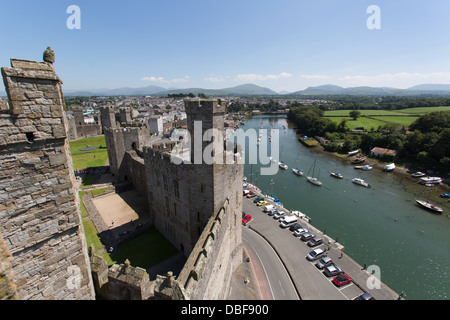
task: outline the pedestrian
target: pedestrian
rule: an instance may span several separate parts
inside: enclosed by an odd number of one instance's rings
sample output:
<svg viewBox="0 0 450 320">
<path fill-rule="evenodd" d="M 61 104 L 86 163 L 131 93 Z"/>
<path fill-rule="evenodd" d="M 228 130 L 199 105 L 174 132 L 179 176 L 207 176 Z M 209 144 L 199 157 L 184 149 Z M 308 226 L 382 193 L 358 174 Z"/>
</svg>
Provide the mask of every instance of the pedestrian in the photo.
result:
<svg viewBox="0 0 450 320">
<path fill-rule="evenodd" d="M 111 224 L 112 228 L 114 225 L 114 221 L 112 221 Z"/>
</svg>

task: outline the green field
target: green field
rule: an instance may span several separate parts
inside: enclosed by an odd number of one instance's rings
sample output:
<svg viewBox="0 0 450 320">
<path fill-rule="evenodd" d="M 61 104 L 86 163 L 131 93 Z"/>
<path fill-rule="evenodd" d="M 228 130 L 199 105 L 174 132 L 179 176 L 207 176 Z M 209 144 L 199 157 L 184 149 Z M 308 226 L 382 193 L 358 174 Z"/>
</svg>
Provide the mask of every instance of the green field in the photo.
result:
<svg viewBox="0 0 450 320">
<path fill-rule="evenodd" d="M 367 130 L 369 130 L 372 128 L 376 130 L 379 126 L 383 126 L 387 123 L 379 120 L 378 120 L 365 117 L 361 117 L 356 120 L 353 120 L 353 118 L 347 117 L 327 117 L 331 120 L 339 124 L 343 119 L 347 119 L 347 125 L 350 130 L 354 130 L 354 129 L 363 127 Z"/>
<path fill-rule="evenodd" d="M 427 113 L 439 111 L 450 111 L 450 106 L 442 106 L 444 107 L 412 108 L 392 111 L 388 110 L 360 110 L 361 116 L 357 120 L 353 120 L 349 115 L 351 110 L 341 110 L 325 111 L 323 116 L 339 124 L 343 119 L 347 119 L 347 124 L 350 130 L 363 127 L 365 130 L 376 129 L 381 126 L 391 123 L 401 126 L 408 127 L 418 118 L 422 115 Z"/>
<path fill-rule="evenodd" d="M 98 137 L 87 138 L 73 141 L 69 142 L 72 158 L 74 170 L 81 169 L 89 167 L 95 167 L 104 166 L 108 158 L 106 146 L 105 137 L 103 136 L 96 136 Z M 90 151 L 80 151 L 80 149 L 88 147 L 86 145 L 90 145 L 93 147 L 97 147 L 97 149 Z M 104 148 L 98 148 L 100 144 Z"/>
<path fill-rule="evenodd" d="M 433 107 L 415 108 L 411 108 L 399 110 L 396 111 L 399 112 L 409 114 L 411 114 L 419 116 L 427 113 L 441 111 L 450 111 L 450 106 L 443 106 L 439 107 Z"/>
</svg>

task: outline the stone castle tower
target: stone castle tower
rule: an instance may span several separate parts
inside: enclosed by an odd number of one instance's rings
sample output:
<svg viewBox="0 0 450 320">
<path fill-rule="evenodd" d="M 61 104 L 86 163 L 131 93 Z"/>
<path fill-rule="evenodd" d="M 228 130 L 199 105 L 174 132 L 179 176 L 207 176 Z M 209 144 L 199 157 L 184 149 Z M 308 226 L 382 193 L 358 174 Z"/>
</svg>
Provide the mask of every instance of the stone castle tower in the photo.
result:
<svg viewBox="0 0 450 320">
<path fill-rule="evenodd" d="M 79 207 L 78 194 L 74 188 L 74 177 L 67 137 L 67 131 L 61 82 L 50 63 L 39 63 L 34 61 L 11 59 L 11 67 L 1 69 L 9 104 L 0 107 L 0 234 L 8 251 L 8 257 L 2 256 L 0 260 L 6 259 L 11 267 L 9 273 L 17 290 L 17 296 L 21 299 L 94 299 L 95 295 Z"/>
</svg>

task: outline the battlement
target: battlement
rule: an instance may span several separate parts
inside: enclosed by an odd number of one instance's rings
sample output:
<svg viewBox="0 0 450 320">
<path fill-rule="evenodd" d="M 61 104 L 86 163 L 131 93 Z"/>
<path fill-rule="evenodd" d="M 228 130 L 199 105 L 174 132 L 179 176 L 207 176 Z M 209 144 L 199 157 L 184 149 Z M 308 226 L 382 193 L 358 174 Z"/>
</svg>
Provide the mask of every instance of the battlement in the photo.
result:
<svg viewBox="0 0 450 320">
<path fill-rule="evenodd" d="M 215 114 L 225 114 L 226 108 L 226 102 L 220 99 L 185 99 L 185 110 L 187 114 L 195 115 L 196 114 L 212 115 Z"/>
<path fill-rule="evenodd" d="M 91 299 L 95 298 L 90 272 L 78 198 L 78 194 L 74 189 L 74 177 L 67 136 L 67 126 L 63 111 L 64 101 L 61 86 L 62 82 L 55 73 L 51 64 L 27 60 L 11 59 L 11 67 L 1 69 L 8 98 L 8 108 L 2 107 L 0 118 L 0 231 L 3 235 L 7 247 L 12 255 L 11 262 L 18 295 L 21 299 Z M 65 285 L 76 269 L 81 283 L 77 286 Z"/>
</svg>

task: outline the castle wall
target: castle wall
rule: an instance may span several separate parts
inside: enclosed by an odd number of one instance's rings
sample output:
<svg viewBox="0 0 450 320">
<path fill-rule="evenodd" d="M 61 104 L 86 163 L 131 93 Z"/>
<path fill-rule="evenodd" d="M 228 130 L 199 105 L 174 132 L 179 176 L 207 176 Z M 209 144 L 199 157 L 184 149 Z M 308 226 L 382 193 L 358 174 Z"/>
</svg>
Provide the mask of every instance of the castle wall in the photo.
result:
<svg viewBox="0 0 450 320">
<path fill-rule="evenodd" d="M 141 150 L 144 145 L 148 143 L 150 138 L 148 128 L 145 126 L 142 127 L 138 126 L 136 127 L 114 128 L 105 128 L 105 137 L 111 171 L 117 180 L 122 181 L 130 181 L 132 172 L 129 171 L 130 167 L 127 161 L 130 158 L 125 157 L 126 151 Z"/>
<path fill-rule="evenodd" d="M 11 260 L 15 283 L 18 288 L 18 296 L 22 299 L 91 299 L 95 297 L 83 228 L 81 222 L 78 194 L 73 187 L 74 177 L 66 131 L 67 127 L 63 111 L 63 99 L 60 80 L 50 64 L 24 60 L 11 59 L 11 68 L 2 68 L 2 74 L 9 101 L 9 109 L 2 108 L 0 115 L 0 231 L 12 256 Z"/>
</svg>

